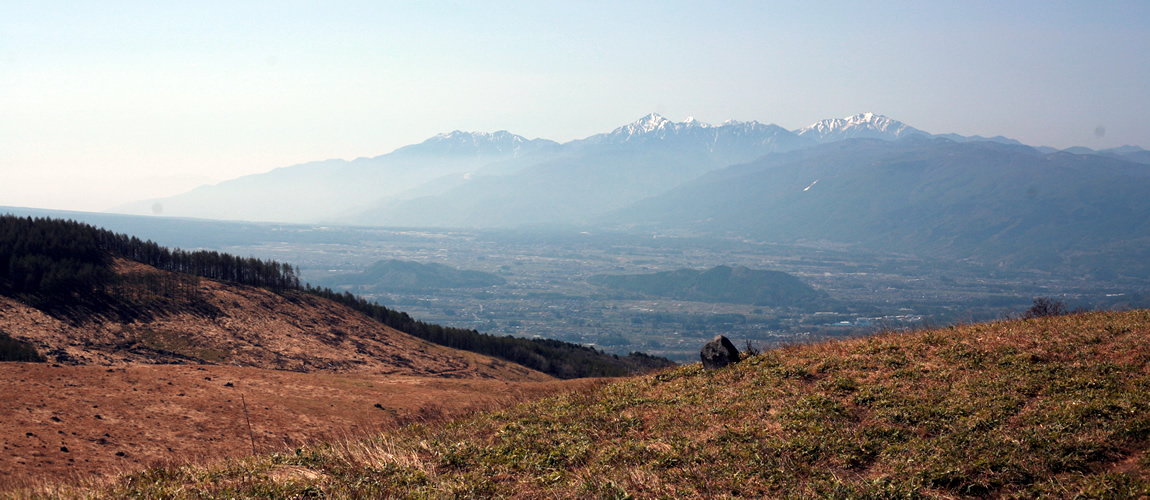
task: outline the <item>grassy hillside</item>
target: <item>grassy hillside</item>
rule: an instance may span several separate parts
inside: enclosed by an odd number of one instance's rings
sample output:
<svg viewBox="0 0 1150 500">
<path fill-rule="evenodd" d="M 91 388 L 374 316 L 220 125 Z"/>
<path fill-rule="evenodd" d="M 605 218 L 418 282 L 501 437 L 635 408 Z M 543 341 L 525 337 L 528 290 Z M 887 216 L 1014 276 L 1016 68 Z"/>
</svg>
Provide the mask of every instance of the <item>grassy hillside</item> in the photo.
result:
<svg viewBox="0 0 1150 500">
<path fill-rule="evenodd" d="M 126 477 L 94 493 L 111 497 L 450 497 L 454 496 L 587 497 L 827 497 L 850 498 L 925 497 L 1146 497 L 1150 487 L 1150 311 L 1085 314 L 974 325 L 785 348 L 750 357 L 727 369 L 707 373 L 695 364 L 449 422 L 426 422 L 368 440 L 303 448 L 209 466 L 162 467 Z"/>
</svg>

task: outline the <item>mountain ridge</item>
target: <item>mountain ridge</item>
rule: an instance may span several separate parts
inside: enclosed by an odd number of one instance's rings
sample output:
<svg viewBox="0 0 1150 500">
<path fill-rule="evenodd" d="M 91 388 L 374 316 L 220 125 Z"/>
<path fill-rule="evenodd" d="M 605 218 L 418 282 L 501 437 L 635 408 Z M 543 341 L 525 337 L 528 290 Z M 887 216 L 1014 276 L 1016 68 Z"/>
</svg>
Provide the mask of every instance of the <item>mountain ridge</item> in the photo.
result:
<svg viewBox="0 0 1150 500">
<path fill-rule="evenodd" d="M 332 159 L 276 168 L 268 172 L 248 175 L 211 185 L 201 186 L 179 195 L 130 203 L 113 208 L 112 212 L 139 215 L 159 215 L 236 220 L 280 222 L 314 222 L 328 215 L 351 209 L 390 194 L 396 194 L 449 174 L 469 171 L 487 164 L 512 158 L 557 145 L 552 140 L 529 139 L 504 131 L 492 133 L 455 131 L 437 135 L 420 143 L 401 147 L 389 153 L 373 157 L 362 157 L 352 160 Z"/>
<path fill-rule="evenodd" d="M 140 202 L 117 209 L 121 212 L 239 220 L 419 227 L 505 227 L 546 224 L 585 224 L 604 214 L 678 186 L 715 169 L 753 161 L 765 155 L 778 154 L 851 139 L 866 138 L 897 141 L 913 137 L 1024 146 L 1018 141 L 1001 136 L 990 137 L 932 134 L 880 114 L 867 112 L 843 118 L 826 119 L 791 132 L 774 124 L 728 120 L 716 126 L 690 118 L 677 123 L 654 112 L 612 130 L 561 144 L 543 139 L 530 140 L 504 130 L 491 133 L 452 131 L 377 157 L 307 163 L 234 179 L 165 199 Z M 1129 146 L 1098 151 L 1082 148 L 1067 148 L 1069 153 L 1104 156 L 1150 164 L 1150 152 Z M 1044 152 L 1058 151 L 1051 148 L 1036 148 Z"/>
<path fill-rule="evenodd" d="M 496 173 L 484 167 L 470 174 L 443 181 L 442 190 L 431 190 L 411 199 L 384 198 L 357 214 L 346 214 L 333 220 L 337 222 L 366 225 L 451 226 L 500 227 L 525 224 L 580 223 L 602 213 L 655 194 L 716 168 L 753 159 L 766 154 L 803 148 L 815 144 L 776 125 L 731 121 L 716 126 L 692 120 L 677 123 L 653 113 L 610 132 L 564 143 L 539 154 L 532 163 L 517 163 L 518 168 L 505 168 L 515 160 L 500 165 Z"/>
<path fill-rule="evenodd" d="M 895 142 L 872 139 L 851 139 L 764 158 L 746 164 L 730 166 L 598 219 L 598 223 L 642 230 L 682 229 L 714 235 L 748 235 L 773 241 L 834 241 L 891 252 L 919 253 L 978 262 L 997 268 L 1032 268 L 1072 273 L 1106 273 L 1111 264 L 1120 263 L 1119 269 L 1142 277 L 1150 272 L 1140 261 L 1147 256 L 1137 242 L 1150 240 L 1150 168 L 1143 164 L 1102 156 L 1060 152 L 1044 154 L 1033 148 L 988 142 L 956 142 L 912 136 Z"/>
</svg>

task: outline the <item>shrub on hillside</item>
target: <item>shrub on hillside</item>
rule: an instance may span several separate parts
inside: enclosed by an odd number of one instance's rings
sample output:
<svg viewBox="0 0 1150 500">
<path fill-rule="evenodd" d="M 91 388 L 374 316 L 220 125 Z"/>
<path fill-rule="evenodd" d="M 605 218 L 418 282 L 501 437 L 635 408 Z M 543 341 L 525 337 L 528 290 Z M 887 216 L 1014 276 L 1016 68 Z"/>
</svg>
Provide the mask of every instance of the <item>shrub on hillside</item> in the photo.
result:
<svg viewBox="0 0 1150 500">
<path fill-rule="evenodd" d="M 11 337 L 3 331 L 0 331 L 0 362 L 44 362 L 45 360 L 32 346 L 27 343 Z"/>
<path fill-rule="evenodd" d="M 1050 297 L 1041 297 L 1033 299 L 1033 305 L 1023 315 L 1025 319 L 1065 315 L 1070 313 L 1069 309 L 1062 301 L 1049 298 Z"/>
</svg>

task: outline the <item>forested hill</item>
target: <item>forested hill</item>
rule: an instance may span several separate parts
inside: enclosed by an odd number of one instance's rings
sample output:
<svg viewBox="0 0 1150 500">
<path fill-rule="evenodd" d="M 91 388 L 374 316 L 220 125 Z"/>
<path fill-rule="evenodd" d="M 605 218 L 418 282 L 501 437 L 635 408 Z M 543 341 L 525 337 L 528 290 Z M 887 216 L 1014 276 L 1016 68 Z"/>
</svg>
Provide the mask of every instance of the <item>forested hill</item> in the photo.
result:
<svg viewBox="0 0 1150 500">
<path fill-rule="evenodd" d="M 376 262 L 362 272 L 332 276 L 323 282 L 332 286 L 353 285 L 363 285 L 377 291 L 400 290 L 412 291 L 417 290 L 432 290 L 446 288 L 479 288 L 505 284 L 506 280 L 495 274 L 472 270 L 462 270 L 436 263 L 423 263 L 390 259 Z"/>
<path fill-rule="evenodd" d="M 20 295 L 36 304 L 51 305 L 57 302 L 83 299 L 95 295 L 104 295 L 114 290 L 116 276 L 111 267 L 113 257 L 119 257 L 149 265 L 158 269 L 281 291 L 300 288 L 297 268 L 274 261 L 239 257 L 212 251 L 197 251 L 171 250 L 156 243 L 94 227 L 83 223 L 44 218 L 23 218 L 6 215 L 0 217 L 0 292 Z"/>
<path fill-rule="evenodd" d="M 562 378 L 626 375 L 673 364 L 668 360 L 637 353 L 627 357 L 620 357 L 576 344 L 551 340 L 498 337 L 469 330 L 439 326 L 416 321 L 405 313 L 394 311 L 351 295 L 301 285 L 297 268 L 288 264 L 253 258 L 243 258 L 213 251 L 172 250 L 155 243 L 77 222 L 45 218 L 24 218 L 4 214 L 0 219 L 0 295 L 14 297 L 52 315 L 115 314 L 120 316 L 138 314 L 141 306 L 134 302 L 131 291 L 146 286 L 153 296 L 194 293 L 194 276 L 264 288 L 282 295 L 309 294 L 331 299 L 349 306 L 392 328 L 440 345 L 494 356 Z M 113 268 L 115 258 L 126 259 L 176 273 L 173 278 L 141 280 L 140 276 L 118 274 Z"/>
<path fill-rule="evenodd" d="M 780 271 L 756 270 L 741 266 L 719 266 L 705 271 L 689 269 L 634 275 L 596 275 L 587 280 L 593 285 L 656 296 L 692 301 L 739 303 L 773 307 L 797 307 L 812 308 L 829 301 L 827 294 L 811 287 L 794 276 Z"/>
</svg>

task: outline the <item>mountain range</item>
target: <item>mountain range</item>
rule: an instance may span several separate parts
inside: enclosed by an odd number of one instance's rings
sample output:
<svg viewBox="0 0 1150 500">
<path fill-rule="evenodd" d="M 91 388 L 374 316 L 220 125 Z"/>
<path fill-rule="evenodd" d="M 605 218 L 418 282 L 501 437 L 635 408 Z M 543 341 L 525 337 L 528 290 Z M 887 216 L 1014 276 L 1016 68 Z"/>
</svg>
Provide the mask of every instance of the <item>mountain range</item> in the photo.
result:
<svg viewBox="0 0 1150 500">
<path fill-rule="evenodd" d="M 138 202 L 115 211 L 207 218 L 408 227 L 503 227 L 568 225 L 604 229 L 679 231 L 711 235 L 748 235 L 762 240 L 800 242 L 832 241 L 887 251 L 925 253 L 1001 266 L 1021 265 L 1044 269 L 1083 270 L 1079 257 L 1100 252 L 1140 258 L 1150 233 L 1145 222 L 1150 152 L 1134 145 L 1104 150 L 1035 148 L 1009 138 L 932 134 L 879 114 L 863 113 L 847 118 L 824 120 L 792 132 L 771 123 L 730 121 L 714 126 L 690 118 L 678 123 L 653 113 L 612 131 L 561 144 L 543 139 L 530 140 L 508 132 L 443 134 L 379 157 L 307 163 L 200 188 L 175 197 Z M 1146 266 L 1122 266 L 1123 270 L 1146 275 Z M 1111 261 L 1104 258 L 1094 267 L 1107 267 Z"/>
</svg>

